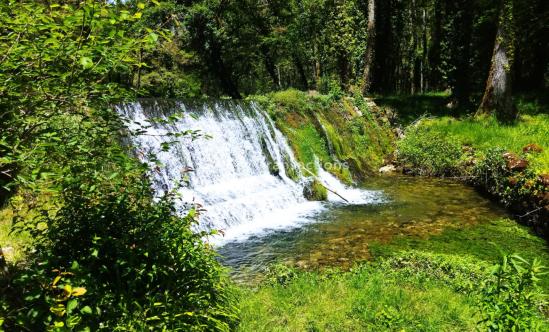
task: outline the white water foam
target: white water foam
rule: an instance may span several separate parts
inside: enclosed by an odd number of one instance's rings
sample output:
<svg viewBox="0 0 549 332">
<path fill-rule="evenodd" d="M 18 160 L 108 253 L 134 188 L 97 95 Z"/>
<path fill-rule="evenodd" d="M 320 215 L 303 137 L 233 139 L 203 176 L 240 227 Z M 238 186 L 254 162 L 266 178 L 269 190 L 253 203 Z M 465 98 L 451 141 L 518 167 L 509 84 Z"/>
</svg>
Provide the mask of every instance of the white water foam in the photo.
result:
<svg viewBox="0 0 549 332">
<path fill-rule="evenodd" d="M 318 177 L 322 184 L 328 189 L 328 202 L 342 203 L 356 205 L 361 205 L 377 203 L 381 203 L 385 201 L 381 192 L 377 191 L 365 190 L 358 188 L 347 186 L 334 176 L 321 167 L 318 167 Z"/>
<path fill-rule="evenodd" d="M 154 185 L 158 193 L 173 189 L 182 176 L 182 171 L 190 168 L 195 170 L 189 174 L 189 186 L 181 191 L 184 201 L 200 203 L 205 210 L 201 215 L 200 228 L 222 230 L 221 235 L 209 240 L 218 245 L 232 241 L 241 241 L 276 230 L 298 227 L 305 223 L 314 222 L 314 215 L 324 209 L 327 204 L 307 201 L 303 196 L 304 179 L 297 162 L 285 138 L 265 113 L 252 103 L 240 103 L 232 101 L 221 101 L 193 106 L 181 102 L 164 105 L 157 101 L 127 104 L 118 110 L 131 121 L 133 129 L 148 122 L 152 117 L 167 120 L 170 115 L 179 112 L 195 116 L 185 116 L 170 124 L 153 123 L 144 134 L 133 138 L 132 142 L 141 156 L 154 152 L 162 164 L 155 176 Z M 319 167 L 319 178 L 325 185 L 345 198 L 348 202 L 330 192 L 328 198 L 330 202 L 341 204 L 368 204 L 380 201 L 380 193 L 347 187 L 330 174 Z M 182 139 L 169 151 L 162 151 L 161 144 L 170 141 L 174 138 L 166 135 L 170 132 L 182 132 L 188 130 L 199 130 L 212 138 Z M 294 182 L 286 173 L 286 168 L 292 168 L 297 174 L 298 179 Z"/>
</svg>

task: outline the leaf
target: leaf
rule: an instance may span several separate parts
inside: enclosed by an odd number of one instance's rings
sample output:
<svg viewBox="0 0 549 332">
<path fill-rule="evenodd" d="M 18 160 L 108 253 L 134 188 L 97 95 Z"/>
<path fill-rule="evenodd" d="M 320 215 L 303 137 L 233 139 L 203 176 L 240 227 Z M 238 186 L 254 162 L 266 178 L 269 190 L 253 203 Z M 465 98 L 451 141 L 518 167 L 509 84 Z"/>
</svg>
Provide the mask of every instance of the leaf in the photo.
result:
<svg viewBox="0 0 549 332">
<path fill-rule="evenodd" d="M 56 316 L 61 317 L 65 314 L 66 310 L 65 311 L 65 306 L 62 304 L 58 304 L 53 307 L 50 307 L 50 311 L 56 315 Z"/>
<path fill-rule="evenodd" d="M 72 294 L 72 295 L 76 297 L 84 295 L 87 291 L 86 288 L 82 287 L 77 287 L 73 289 Z"/>
<path fill-rule="evenodd" d="M 155 43 L 157 42 L 159 37 L 158 36 L 156 33 L 152 32 L 149 35 L 149 41 L 153 42 L 151 43 Z"/>
<path fill-rule="evenodd" d="M 84 69 L 88 69 L 92 67 L 93 66 L 93 62 L 91 58 L 87 57 L 83 56 L 85 57 L 81 57 L 79 63 L 80 61 L 80 63 Z"/>
<path fill-rule="evenodd" d="M 92 314 L 92 310 L 91 307 L 87 306 L 85 306 L 79 311 L 83 314 L 87 314 L 91 315 Z"/>
<path fill-rule="evenodd" d="M 39 222 L 36 226 L 36 228 L 38 231 L 42 231 L 47 229 L 48 227 L 47 223 L 43 222 Z"/>
<path fill-rule="evenodd" d="M 78 300 L 74 299 L 72 299 L 67 302 L 67 312 L 70 313 L 76 308 L 78 304 Z"/>
<path fill-rule="evenodd" d="M 145 8 L 145 4 L 140 2 L 140 3 L 137 4 L 137 7 L 140 9 L 144 9 Z"/>
<path fill-rule="evenodd" d="M 61 277 L 59 274 L 58 277 L 57 275 L 52 283 L 52 286 L 54 286 L 58 283 L 61 278 Z"/>
</svg>

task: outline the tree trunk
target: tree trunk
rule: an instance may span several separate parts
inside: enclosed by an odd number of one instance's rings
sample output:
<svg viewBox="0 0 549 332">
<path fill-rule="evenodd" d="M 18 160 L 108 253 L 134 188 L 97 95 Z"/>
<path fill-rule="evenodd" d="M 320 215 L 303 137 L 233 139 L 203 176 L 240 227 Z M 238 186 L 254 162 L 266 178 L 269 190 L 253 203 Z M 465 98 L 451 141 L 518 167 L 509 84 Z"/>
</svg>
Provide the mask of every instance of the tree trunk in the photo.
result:
<svg viewBox="0 0 549 332">
<path fill-rule="evenodd" d="M 265 67 L 265 68 L 271 79 L 274 85 L 278 88 L 280 88 L 279 81 L 277 78 L 275 61 L 273 59 L 269 50 L 267 46 L 263 45 L 261 48 L 261 52 L 263 56 Z"/>
<path fill-rule="evenodd" d="M 471 45 L 473 30 L 473 18 L 474 0 L 446 0 L 444 9 L 448 22 L 444 24 L 445 34 L 443 56 L 443 63 L 445 67 L 448 85 L 451 89 L 451 103 L 456 108 L 467 110 L 472 109 L 470 100 L 472 80 L 471 79 L 472 72 Z"/>
<path fill-rule="evenodd" d="M 439 90 L 445 88 L 442 83 L 441 67 L 441 42 L 443 31 L 442 23 L 443 17 L 443 9 L 442 0 L 435 0 L 434 5 L 434 20 L 428 52 L 428 76 L 429 86 L 434 90 Z"/>
<path fill-rule="evenodd" d="M 301 88 L 306 91 L 309 87 L 309 86 L 305 70 L 303 64 L 301 60 L 297 54 L 293 53 L 292 56 L 294 64 L 298 72 Z"/>
<path fill-rule="evenodd" d="M 425 9 L 423 9 L 422 12 L 422 54 L 420 66 L 420 92 L 425 93 L 428 88 L 427 82 L 426 82 L 424 73 L 427 62 L 428 47 L 427 44 L 427 14 Z"/>
<path fill-rule="evenodd" d="M 340 81 L 340 85 L 343 90 L 346 91 L 348 87 L 349 75 L 348 76 L 349 70 L 349 62 L 347 58 L 347 56 L 342 50 L 337 56 L 337 62 Z"/>
<path fill-rule="evenodd" d="M 376 11 L 375 0 L 368 0 L 368 10 L 367 41 L 367 47 L 365 57 L 365 62 L 363 76 L 363 83 L 362 90 L 363 94 L 368 93 L 371 87 L 372 81 L 372 68 L 374 60 L 375 52 L 376 26 Z"/>
<path fill-rule="evenodd" d="M 514 40 L 513 25 L 513 0 L 503 0 L 502 6 L 500 10 L 500 15 L 498 28 L 491 62 L 491 66 L 483 98 L 479 108 L 476 114 L 487 113 L 495 113 L 499 121 L 508 122 L 515 120 L 517 116 L 517 112 L 512 100 L 511 81 L 511 71 L 513 63 Z"/>
</svg>

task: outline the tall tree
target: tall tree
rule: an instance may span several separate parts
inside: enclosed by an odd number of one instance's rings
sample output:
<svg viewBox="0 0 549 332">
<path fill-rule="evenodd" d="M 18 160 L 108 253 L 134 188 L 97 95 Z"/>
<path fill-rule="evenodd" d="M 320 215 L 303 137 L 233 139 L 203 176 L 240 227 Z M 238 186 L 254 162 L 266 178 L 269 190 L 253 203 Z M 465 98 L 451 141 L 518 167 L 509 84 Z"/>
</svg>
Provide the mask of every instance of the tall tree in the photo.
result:
<svg viewBox="0 0 549 332">
<path fill-rule="evenodd" d="M 448 86 L 452 89 L 452 102 L 457 106 L 461 108 L 466 108 L 470 105 L 471 83 L 471 46 L 473 15 L 473 0 L 445 0 L 445 12 L 447 16 L 447 21 L 445 25 L 445 39 L 443 45 L 443 61 L 448 82 Z"/>
<path fill-rule="evenodd" d="M 376 7 L 375 0 L 368 0 L 368 12 L 367 35 L 367 48 L 365 54 L 362 92 L 365 93 L 369 92 L 372 82 L 372 68 L 374 60 L 375 52 L 376 26 Z"/>
<path fill-rule="evenodd" d="M 500 121 L 507 122 L 515 120 L 517 116 L 517 111 L 513 103 L 511 87 L 512 87 L 511 76 L 511 72 L 514 60 L 514 47 L 513 0 L 502 0 L 500 9 L 499 22 L 494 47 L 489 74 L 483 98 L 477 113 L 495 113 L 497 117 Z"/>
<path fill-rule="evenodd" d="M 428 54 L 429 70 L 428 79 L 430 87 L 436 89 L 440 89 L 443 87 L 442 80 L 443 82 L 441 64 L 441 45 L 443 34 L 443 19 L 444 15 L 443 10 L 444 9 L 443 0 L 433 0 L 433 26 L 430 39 Z"/>
</svg>

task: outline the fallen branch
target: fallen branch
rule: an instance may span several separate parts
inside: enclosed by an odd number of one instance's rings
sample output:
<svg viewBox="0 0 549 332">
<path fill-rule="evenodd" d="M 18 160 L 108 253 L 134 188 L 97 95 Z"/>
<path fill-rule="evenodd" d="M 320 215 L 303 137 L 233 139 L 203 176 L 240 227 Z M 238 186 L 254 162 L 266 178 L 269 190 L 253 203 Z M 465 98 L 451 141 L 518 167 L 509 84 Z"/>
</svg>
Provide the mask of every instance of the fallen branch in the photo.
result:
<svg viewBox="0 0 549 332">
<path fill-rule="evenodd" d="M 533 210 L 523 215 L 518 217 L 520 219 L 525 217 L 536 212 L 541 210 L 543 208 L 541 207 L 538 208 Z"/>
</svg>

